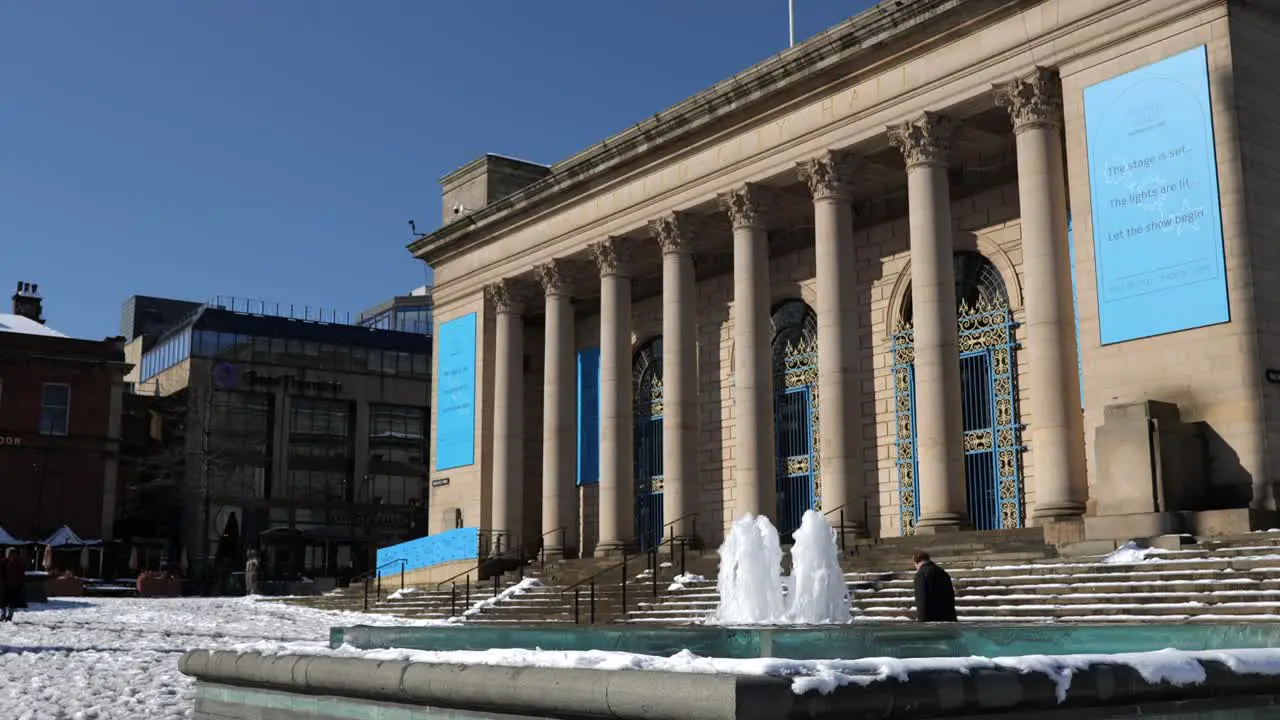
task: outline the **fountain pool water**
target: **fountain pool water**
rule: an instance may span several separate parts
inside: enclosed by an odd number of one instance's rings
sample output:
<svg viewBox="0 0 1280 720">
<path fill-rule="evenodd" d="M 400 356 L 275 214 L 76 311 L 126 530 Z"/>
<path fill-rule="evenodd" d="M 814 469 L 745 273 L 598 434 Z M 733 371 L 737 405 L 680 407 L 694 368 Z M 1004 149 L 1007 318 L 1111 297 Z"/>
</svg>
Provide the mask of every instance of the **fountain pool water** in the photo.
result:
<svg viewBox="0 0 1280 720">
<path fill-rule="evenodd" d="M 783 578 L 781 570 L 782 550 L 778 532 L 767 517 L 748 514 L 736 521 L 720 550 L 720 567 L 717 585 L 720 601 L 710 621 L 720 624 L 743 625 L 770 624 L 828 624 L 849 622 L 850 605 L 832 529 L 820 512 L 809 510 L 803 516 L 801 526 L 794 534 L 791 577 Z"/>
</svg>

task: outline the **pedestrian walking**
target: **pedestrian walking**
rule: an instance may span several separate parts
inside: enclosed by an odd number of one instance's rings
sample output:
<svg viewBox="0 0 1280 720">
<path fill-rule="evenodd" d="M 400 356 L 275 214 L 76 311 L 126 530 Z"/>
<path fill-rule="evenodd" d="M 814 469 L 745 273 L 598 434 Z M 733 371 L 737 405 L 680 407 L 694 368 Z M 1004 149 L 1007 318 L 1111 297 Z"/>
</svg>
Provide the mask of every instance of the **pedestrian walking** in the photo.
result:
<svg viewBox="0 0 1280 720">
<path fill-rule="evenodd" d="M 919 551 L 914 554 L 913 559 L 916 569 L 914 585 L 918 622 L 954 622 L 958 620 L 955 602 L 955 595 L 952 580 L 948 573 L 932 561 L 927 552 Z"/>
<path fill-rule="evenodd" d="M 248 557 L 245 568 L 246 595 L 256 595 L 258 592 L 258 579 L 260 566 L 260 562 L 256 551 L 250 550 L 248 553 Z"/>
<path fill-rule="evenodd" d="M 3 558 L 0 562 L 0 622 L 12 622 L 16 609 L 25 609 L 27 606 L 25 590 L 25 569 L 16 549 L 8 547 Z"/>
</svg>

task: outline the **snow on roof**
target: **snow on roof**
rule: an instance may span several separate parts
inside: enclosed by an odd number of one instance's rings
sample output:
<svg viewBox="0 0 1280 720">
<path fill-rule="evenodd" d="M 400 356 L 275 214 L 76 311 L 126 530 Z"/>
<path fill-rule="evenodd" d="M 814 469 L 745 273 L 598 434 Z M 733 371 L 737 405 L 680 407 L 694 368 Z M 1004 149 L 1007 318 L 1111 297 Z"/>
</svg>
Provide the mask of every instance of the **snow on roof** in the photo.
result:
<svg viewBox="0 0 1280 720">
<path fill-rule="evenodd" d="M 69 337 L 46 326 L 19 315 L 0 313 L 0 332 L 10 332 L 22 334 L 47 336 L 52 337 Z"/>
</svg>

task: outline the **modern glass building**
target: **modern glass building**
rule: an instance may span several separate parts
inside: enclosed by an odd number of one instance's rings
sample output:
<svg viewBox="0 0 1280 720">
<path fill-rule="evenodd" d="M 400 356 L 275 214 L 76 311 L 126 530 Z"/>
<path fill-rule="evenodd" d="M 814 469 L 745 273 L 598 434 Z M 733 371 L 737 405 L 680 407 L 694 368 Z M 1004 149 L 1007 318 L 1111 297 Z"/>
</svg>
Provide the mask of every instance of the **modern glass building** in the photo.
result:
<svg viewBox="0 0 1280 720">
<path fill-rule="evenodd" d="M 305 577 L 328 583 L 367 571 L 375 547 L 408 539 L 426 530 L 427 411 L 430 397 L 431 335 L 366 324 L 363 317 L 349 322 L 291 317 L 266 312 L 265 305 L 201 304 L 154 337 L 132 337 L 137 367 L 130 380 L 135 394 L 178 397 L 180 411 L 171 419 L 167 452 L 182 479 L 166 503 L 151 503 L 151 507 L 181 508 L 180 544 L 187 552 L 194 571 L 220 579 L 241 568 L 247 549 L 261 550 L 264 578 L 292 582 Z"/>
</svg>

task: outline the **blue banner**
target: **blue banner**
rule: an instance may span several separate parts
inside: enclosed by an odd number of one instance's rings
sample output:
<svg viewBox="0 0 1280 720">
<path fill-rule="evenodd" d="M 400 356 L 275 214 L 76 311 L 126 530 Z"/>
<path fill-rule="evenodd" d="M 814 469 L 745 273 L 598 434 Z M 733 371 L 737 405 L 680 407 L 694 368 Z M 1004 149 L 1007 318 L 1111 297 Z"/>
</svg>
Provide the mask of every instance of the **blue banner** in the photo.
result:
<svg viewBox="0 0 1280 720">
<path fill-rule="evenodd" d="M 436 401 L 436 470 L 440 471 L 472 465 L 475 461 L 477 316 L 474 312 L 442 324 L 439 331 L 437 348 L 438 356 L 438 367 Z"/>
<path fill-rule="evenodd" d="M 1098 296 L 1100 341 L 1104 345 L 1228 322 L 1229 314 L 1206 48 L 1201 46 L 1084 89 L 1084 102 Z"/>
<path fill-rule="evenodd" d="M 579 350 L 577 358 L 577 403 L 577 486 L 592 485 L 599 483 L 600 397 L 599 372 L 600 352 L 598 347 Z"/>
<path fill-rule="evenodd" d="M 438 533 L 395 545 L 379 548 L 376 552 L 378 574 L 384 576 L 400 574 L 402 559 L 405 572 L 447 563 L 468 560 L 477 560 L 479 553 L 479 530 L 475 528 L 459 528 Z"/>
</svg>

